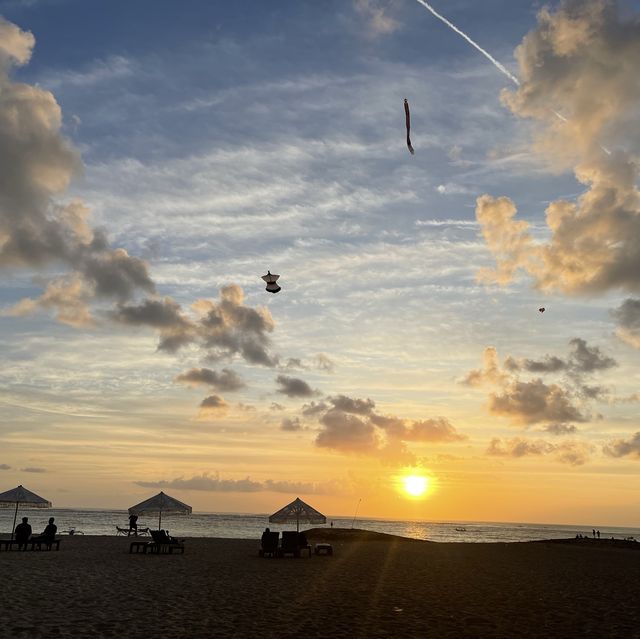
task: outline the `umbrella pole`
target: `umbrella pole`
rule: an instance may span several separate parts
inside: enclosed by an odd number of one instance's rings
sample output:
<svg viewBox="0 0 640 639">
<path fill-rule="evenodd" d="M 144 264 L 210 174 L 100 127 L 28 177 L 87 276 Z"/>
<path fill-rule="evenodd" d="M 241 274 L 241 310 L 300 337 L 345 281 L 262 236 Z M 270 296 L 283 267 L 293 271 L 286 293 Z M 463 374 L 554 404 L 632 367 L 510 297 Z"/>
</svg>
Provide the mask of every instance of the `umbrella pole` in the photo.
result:
<svg viewBox="0 0 640 639">
<path fill-rule="evenodd" d="M 159 524 L 158 528 L 160 531 L 161 527 L 161 522 L 162 512 L 160 509 L 159 514 Z"/>
<path fill-rule="evenodd" d="M 17 500 L 16 504 L 16 508 L 14 513 L 14 517 L 13 524 L 11 531 L 11 540 L 15 539 L 14 538 L 14 533 L 17 517 L 19 503 Z"/>
</svg>

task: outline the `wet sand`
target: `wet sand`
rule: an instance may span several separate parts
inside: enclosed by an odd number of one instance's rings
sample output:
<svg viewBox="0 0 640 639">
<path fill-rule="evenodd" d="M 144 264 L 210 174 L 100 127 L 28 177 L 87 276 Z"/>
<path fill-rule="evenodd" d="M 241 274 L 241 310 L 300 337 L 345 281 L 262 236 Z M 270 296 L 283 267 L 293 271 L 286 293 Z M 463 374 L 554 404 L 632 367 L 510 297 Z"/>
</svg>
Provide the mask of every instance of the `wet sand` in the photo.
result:
<svg viewBox="0 0 640 639">
<path fill-rule="evenodd" d="M 351 531 L 327 530 L 310 535 L 310 542 L 331 541 L 334 556 L 258 558 L 258 541 L 223 539 L 187 539 L 185 555 L 129 555 L 129 539 L 120 537 L 63 537 L 60 552 L 0 552 L 0 638 L 68 637 L 187 638 L 229 637 L 244 638 L 392 638 L 527 637 L 640 638 L 640 550 L 632 545 L 615 545 L 603 540 L 501 544 L 436 544 L 371 533 L 363 534 Z"/>
</svg>

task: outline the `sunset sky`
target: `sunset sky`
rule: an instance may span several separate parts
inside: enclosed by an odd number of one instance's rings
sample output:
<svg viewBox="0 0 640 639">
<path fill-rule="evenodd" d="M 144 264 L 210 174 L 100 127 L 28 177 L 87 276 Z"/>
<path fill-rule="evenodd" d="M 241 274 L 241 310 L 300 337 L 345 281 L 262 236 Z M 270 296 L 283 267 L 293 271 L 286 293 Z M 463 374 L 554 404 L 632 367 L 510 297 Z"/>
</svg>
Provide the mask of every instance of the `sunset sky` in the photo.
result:
<svg viewBox="0 0 640 639">
<path fill-rule="evenodd" d="M 640 193 L 637 189 L 640 125 L 640 1 L 433 0 L 430 4 L 505 67 L 503 71 L 415 0 L 240 1 L 168 0 L 0 0 L 0 492 L 21 483 L 61 507 L 128 507 L 161 489 L 205 512 L 273 512 L 298 495 L 331 516 L 354 514 L 388 518 L 640 525 Z M 403 488 L 405 476 L 427 477 L 427 492 L 413 497 Z M 280 274 L 281 293 L 269 295 L 260 277 L 268 271 Z M 404 97 L 411 106 L 413 157 L 405 145 Z"/>
</svg>

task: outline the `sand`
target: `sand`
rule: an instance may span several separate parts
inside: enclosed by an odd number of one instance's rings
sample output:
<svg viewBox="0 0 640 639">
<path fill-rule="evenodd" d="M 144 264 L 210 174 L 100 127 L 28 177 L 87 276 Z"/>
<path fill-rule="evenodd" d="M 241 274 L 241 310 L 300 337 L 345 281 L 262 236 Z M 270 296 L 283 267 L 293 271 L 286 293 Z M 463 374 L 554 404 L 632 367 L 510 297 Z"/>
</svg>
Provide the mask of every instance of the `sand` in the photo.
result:
<svg viewBox="0 0 640 639">
<path fill-rule="evenodd" d="M 383 535 L 331 530 L 310 536 L 310 541 L 331 541 L 335 555 L 296 558 L 258 558 L 258 541 L 222 539 L 187 539 L 185 555 L 129 555 L 129 539 L 120 537 L 63 537 L 60 552 L 0 552 L 0 638 L 53 637 L 201 638 L 216 637 L 258 638 L 347 637 L 352 638 L 567 637 L 640 637 L 640 549 L 613 545 L 604 540 L 581 543 L 443 544 L 409 540 Z"/>
</svg>

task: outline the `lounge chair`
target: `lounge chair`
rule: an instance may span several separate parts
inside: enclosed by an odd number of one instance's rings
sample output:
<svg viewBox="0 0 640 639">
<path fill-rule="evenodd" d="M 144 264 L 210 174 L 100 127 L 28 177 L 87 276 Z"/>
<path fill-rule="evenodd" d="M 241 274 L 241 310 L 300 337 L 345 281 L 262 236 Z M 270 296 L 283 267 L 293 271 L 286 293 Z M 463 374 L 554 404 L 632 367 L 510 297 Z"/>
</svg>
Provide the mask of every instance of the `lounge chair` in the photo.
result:
<svg viewBox="0 0 640 639">
<path fill-rule="evenodd" d="M 307 535 L 303 532 L 298 533 L 298 538 L 299 548 L 300 552 L 305 551 L 309 552 L 308 553 L 311 557 L 312 546 L 308 542 L 306 536 Z"/>
<path fill-rule="evenodd" d="M 302 533 L 294 531 L 283 531 L 282 536 L 282 543 L 279 552 L 279 556 L 283 556 L 287 554 L 291 554 L 295 557 L 300 557 L 301 551 L 306 549 L 311 557 L 311 546 L 306 541 L 306 536 Z M 305 542 L 301 545 L 301 541 Z"/>
<path fill-rule="evenodd" d="M 268 556 L 273 557 L 277 557 L 278 553 L 279 532 L 275 531 L 271 531 L 269 532 L 264 532 L 261 539 L 261 547 L 259 550 L 259 556 L 262 557 Z"/>
<path fill-rule="evenodd" d="M 180 551 L 183 555 L 185 547 L 184 543 L 168 535 L 165 530 L 151 530 L 150 533 L 153 541 L 146 544 L 146 552 L 156 553 L 157 554 L 171 554 L 175 551 Z"/>
</svg>

